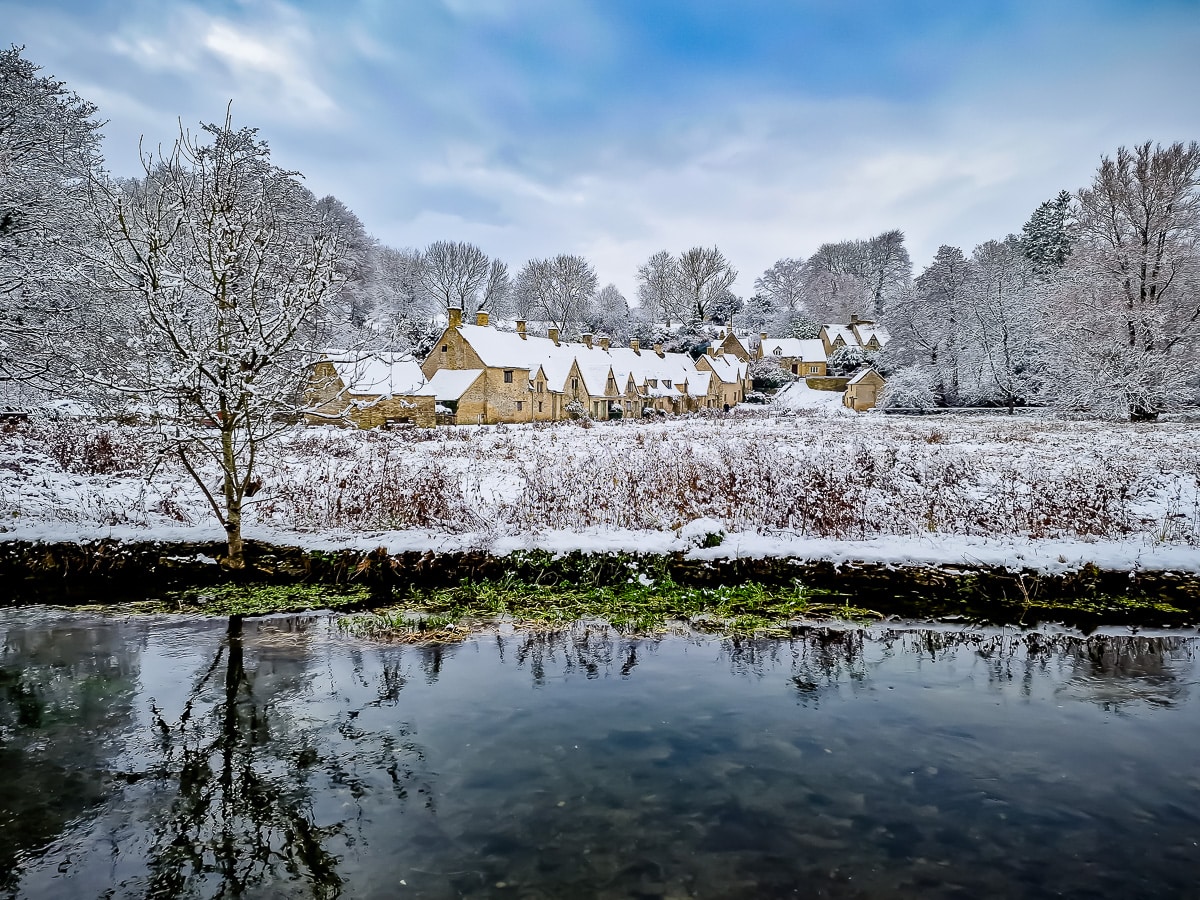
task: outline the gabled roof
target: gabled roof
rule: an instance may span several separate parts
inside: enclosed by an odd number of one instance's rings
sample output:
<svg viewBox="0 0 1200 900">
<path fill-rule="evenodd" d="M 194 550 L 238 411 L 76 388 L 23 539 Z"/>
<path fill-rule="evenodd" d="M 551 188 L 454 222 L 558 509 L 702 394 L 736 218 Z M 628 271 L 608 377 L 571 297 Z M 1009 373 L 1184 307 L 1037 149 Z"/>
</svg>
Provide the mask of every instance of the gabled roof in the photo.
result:
<svg viewBox="0 0 1200 900">
<path fill-rule="evenodd" d="M 429 385 L 438 401 L 457 401 L 485 372 L 481 369 L 458 370 L 448 369 L 439 369 L 429 381 Z"/>
<path fill-rule="evenodd" d="M 881 325 L 869 324 L 871 325 L 857 325 L 853 326 L 860 343 L 862 346 L 866 346 L 869 342 L 873 335 L 881 347 L 885 345 L 890 339 L 890 335 L 886 327 Z"/>
<path fill-rule="evenodd" d="M 701 358 L 721 382 L 728 384 L 740 381 L 746 377 L 747 364 L 735 357 L 724 355 L 706 356 Z M 696 364 L 699 368 L 699 359 Z"/>
<path fill-rule="evenodd" d="M 401 353 L 329 350 L 322 353 L 323 359 L 331 364 L 348 393 L 355 394 L 392 396 L 396 395 L 429 396 L 433 395 L 418 364 L 410 355 Z"/>
<path fill-rule="evenodd" d="M 827 360 L 824 344 L 818 339 L 768 338 L 762 341 L 762 351 L 764 358 L 771 357 L 784 357 L 797 359 L 806 362 L 823 362 Z"/>
<path fill-rule="evenodd" d="M 847 386 L 849 386 L 857 384 L 870 374 L 882 380 L 882 376 L 871 367 L 867 367 L 858 371 L 847 381 Z"/>
<path fill-rule="evenodd" d="M 851 326 L 838 324 L 825 324 L 821 326 L 823 333 L 827 338 L 831 346 L 836 340 L 840 336 L 847 345 L 854 346 L 858 345 L 858 340 Z"/>
</svg>

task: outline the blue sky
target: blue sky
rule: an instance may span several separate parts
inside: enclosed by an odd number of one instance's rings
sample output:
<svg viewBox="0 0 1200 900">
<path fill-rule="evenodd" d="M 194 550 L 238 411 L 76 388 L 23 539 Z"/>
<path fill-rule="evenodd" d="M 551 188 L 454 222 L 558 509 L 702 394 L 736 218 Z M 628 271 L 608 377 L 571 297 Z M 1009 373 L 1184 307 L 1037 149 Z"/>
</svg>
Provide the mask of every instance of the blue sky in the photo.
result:
<svg viewBox="0 0 1200 900">
<path fill-rule="evenodd" d="M 282 166 L 302 171 L 313 192 L 338 196 L 384 243 L 418 247 L 439 239 L 472 240 L 517 270 L 528 257 L 581 252 L 632 298 L 636 265 L 657 250 L 717 244 L 741 271 L 736 290 L 749 294 L 755 277 L 779 257 L 809 255 L 820 243 L 904 229 L 918 273 L 942 242 L 970 248 L 1018 229 L 1039 202 L 1086 183 L 1101 157 L 1125 143 L 1200 139 L 1200 2 L 853 0 L 510 0 L 346 0 L 342 2 L 99 0 L 0 0 L 0 40 L 26 46 L 26 56 L 102 108 L 109 168 L 119 175 L 136 172 L 138 142 L 169 142 L 178 125 L 219 120 L 231 99 L 235 123 L 258 127 Z"/>
</svg>

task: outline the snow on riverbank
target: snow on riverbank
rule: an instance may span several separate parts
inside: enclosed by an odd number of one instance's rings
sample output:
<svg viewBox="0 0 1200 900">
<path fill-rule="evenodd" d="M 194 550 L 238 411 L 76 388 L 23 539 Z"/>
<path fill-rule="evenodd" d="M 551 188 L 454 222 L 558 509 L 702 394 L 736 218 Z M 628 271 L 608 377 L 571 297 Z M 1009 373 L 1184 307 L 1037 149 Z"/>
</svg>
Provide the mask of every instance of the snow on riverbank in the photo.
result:
<svg viewBox="0 0 1200 900">
<path fill-rule="evenodd" d="M 519 549 L 664 552 L 687 548 L 698 558 L 774 556 L 845 563 L 993 565 L 1060 573 L 1091 562 L 1105 569 L 1200 571 L 1200 434 L 1179 423 L 1133 424 L 947 416 L 917 419 L 771 410 L 758 415 L 721 415 L 668 421 L 369 432 L 303 427 L 286 434 L 247 524 L 247 537 L 320 549 L 388 547 L 389 551 L 483 549 L 502 554 Z M 32 426 L 0 435 L 0 540 L 220 540 L 223 534 L 199 492 L 177 465 L 164 459 L 149 478 L 141 472 L 156 450 L 151 430 L 70 424 Z M 682 527 L 704 517 L 727 534 L 720 546 L 701 550 Z"/>
</svg>

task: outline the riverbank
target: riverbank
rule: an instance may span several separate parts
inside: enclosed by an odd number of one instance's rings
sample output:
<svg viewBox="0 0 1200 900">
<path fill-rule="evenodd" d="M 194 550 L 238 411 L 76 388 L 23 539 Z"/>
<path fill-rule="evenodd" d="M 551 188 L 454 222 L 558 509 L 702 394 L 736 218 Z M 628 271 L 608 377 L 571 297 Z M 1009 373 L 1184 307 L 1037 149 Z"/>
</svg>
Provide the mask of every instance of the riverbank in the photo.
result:
<svg viewBox="0 0 1200 900">
<path fill-rule="evenodd" d="M 217 564 L 224 544 L 209 540 L 141 540 L 108 536 L 74 541 L 25 539 L 0 540 L 0 576 L 6 604 L 114 605 L 140 603 L 159 611 L 252 615 L 317 608 L 386 611 L 393 619 L 455 626 L 494 616 L 541 625 L 594 617 L 628 630 L 647 630 L 672 620 L 744 631 L 778 628 L 803 619 L 897 617 L 1029 625 L 1053 621 L 1085 629 L 1106 625 L 1189 628 L 1200 623 L 1200 554 L 1181 548 L 1104 544 L 965 541 L 849 542 L 755 541 L 753 554 L 733 536 L 701 528 L 668 539 L 612 534 L 607 546 L 571 547 L 566 535 L 547 535 L 541 547 L 528 538 L 522 548 L 500 541 L 483 548 L 464 537 L 454 546 L 418 550 L 415 535 L 364 535 L 341 546 L 326 539 L 301 545 L 250 540 L 247 571 L 232 573 Z"/>
</svg>

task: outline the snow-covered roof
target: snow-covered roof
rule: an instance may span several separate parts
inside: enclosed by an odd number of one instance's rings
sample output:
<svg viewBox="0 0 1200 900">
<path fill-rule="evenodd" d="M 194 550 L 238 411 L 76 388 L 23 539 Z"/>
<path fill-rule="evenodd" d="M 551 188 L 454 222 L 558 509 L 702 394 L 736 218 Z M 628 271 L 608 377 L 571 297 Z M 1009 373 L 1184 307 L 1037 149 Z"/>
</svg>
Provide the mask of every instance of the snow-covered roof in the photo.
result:
<svg viewBox="0 0 1200 900">
<path fill-rule="evenodd" d="M 429 381 L 429 385 L 438 401 L 457 401 L 485 372 L 481 369 L 456 370 L 450 369 L 439 369 Z"/>
<path fill-rule="evenodd" d="M 332 364 L 346 391 L 353 394 L 392 396 L 396 395 L 433 396 L 420 367 L 410 355 L 401 353 L 329 350 L 323 354 L 323 358 Z"/>
<path fill-rule="evenodd" d="M 687 381 L 687 391 L 689 396 L 698 397 L 703 397 L 707 395 L 709 391 L 709 387 L 713 374 L 708 371 L 697 370 L 694 374 L 689 377 Z"/>
<path fill-rule="evenodd" d="M 557 347 L 550 338 L 531 335 L 522 338 L 518 333 L 499 331 L 495 327 L 463 324 L 458 328 L 463 338 L 467 340 L 486 367 L 536 369 L 536 362 L 547 355 L 551 355 L 569 345 Z"/>
<path fill-rule="evenodd" d="M 747 365 L 735 357 L 724 355 L 702 357 L 718 379 L 724 383 L 735 383 L 745 378 Z"/>
<path fill-rule="evenodd" d="M 847 386 L 858 384 L 861 381 L 869 374 L 874 374 L 879 377 L 877 372 L 872 367 L 868 367 L 858 371 L 847 381 Z"/>
<path fill-rule="evenodd" d="M 823 342 L 817 339 L 767 338 L 762 343 L 763 357 L 784 357 L 797 359 L 806 362 L 825 362 L 827 358 Z"/>
<path fill-rule="evenodd" d="M 872 324 L 854 325 L 854 329 L 862 346 L 866 346 L 873 335 L 881 347 L 887 344 L 890 339 L 890 334 L 885 326 Z"/>
<path fill-rule="evenodd" d="M 858 340 L 851 326 L 838 324 L 824 324 L 821 328 L 831 345 L 840 336 L 847 345 L 854 346 L 858 345 Z"/>
</svg>

